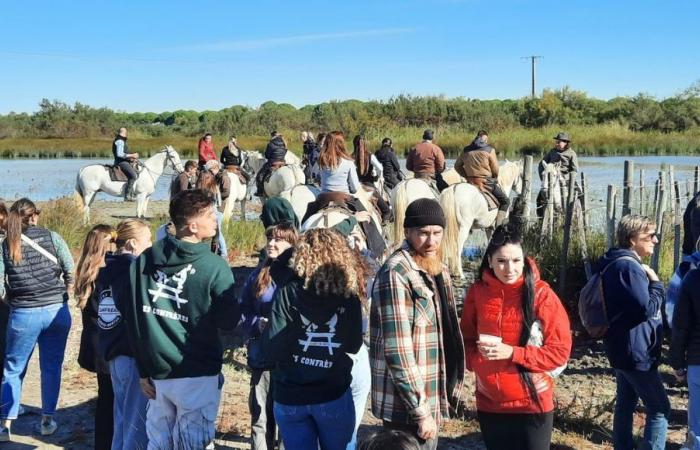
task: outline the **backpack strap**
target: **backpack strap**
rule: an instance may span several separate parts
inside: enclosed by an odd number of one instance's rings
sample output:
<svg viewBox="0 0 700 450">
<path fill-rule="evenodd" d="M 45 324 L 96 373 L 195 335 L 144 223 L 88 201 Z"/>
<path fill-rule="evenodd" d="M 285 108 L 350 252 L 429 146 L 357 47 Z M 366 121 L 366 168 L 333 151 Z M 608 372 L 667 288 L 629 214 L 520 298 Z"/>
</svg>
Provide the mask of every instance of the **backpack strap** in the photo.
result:
<svg viewBox="0 0 700 450">
<path fill-rule="evenodd" d="M 616 262 L 622 260 L 629 260 L 634 261 L 641 265 L 637 259 L 631 256 L 622 256 L 617 258 L 607 265 L 604 269 L 600 271 L 600 279 L 601 287 L 603 291 L 603 299 L 605 304 L 605 292 L 604 285 L 602 277 L 609 267 L 610 267 Z M 609 318 L 609 324 L 616 320 L 620 318 L 624 314 L 624 310 L 618 313 L 618 314 L 611 318 Z M 607 310 L 607 305 L 605 305 L 606 310 Z"/>
<path fill-rule="evenodd" d="M 606 272 L 608 268 L 612 266 L 615 262 L 622 260 L 628 260 L 637 262 L 639 265 L 639 260 L 631 256 L 622 256 L 617 258 L 610 263 L 603 269 L 600 272 L 601 276 Z"/>
<path fill-rule="evenodd" d="M 58 259 L 53 255 L 34 241 L 28 237 L 24 234 L 21 234 L 21 240 L 28 245 L 48 259 L 55 264 L 58 265 Z"/>
</svg>

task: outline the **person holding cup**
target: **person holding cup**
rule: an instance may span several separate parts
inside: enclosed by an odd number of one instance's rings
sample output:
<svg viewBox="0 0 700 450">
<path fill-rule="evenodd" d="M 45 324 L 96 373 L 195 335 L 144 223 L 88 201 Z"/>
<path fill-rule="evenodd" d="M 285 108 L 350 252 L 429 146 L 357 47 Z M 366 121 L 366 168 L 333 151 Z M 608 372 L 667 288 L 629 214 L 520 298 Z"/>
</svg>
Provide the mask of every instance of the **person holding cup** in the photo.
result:
<svg viewBox="0 0 700 450">
<path fill-rule="evenodd" d="M 520 232 L 506 225 L 497 227 L 487 248 L 476 281 L 467 294 L 461 319 L 461 328 L 464 340 L 467 369 L 475 372 L 477 412 L 483 438 L 488 450 L 509 449 L 518 441 L 518 448 L 525 450 L 542 450 L 550 448 L 553 419 L 554 378 L 563 368 L 569 358 L 572 342 L 569 321 L 565 310 L 557 296 L 546 282 L 540 279 L 539 272 L 534 260 L 527 257 L 523 248 Z"/>
</svg>

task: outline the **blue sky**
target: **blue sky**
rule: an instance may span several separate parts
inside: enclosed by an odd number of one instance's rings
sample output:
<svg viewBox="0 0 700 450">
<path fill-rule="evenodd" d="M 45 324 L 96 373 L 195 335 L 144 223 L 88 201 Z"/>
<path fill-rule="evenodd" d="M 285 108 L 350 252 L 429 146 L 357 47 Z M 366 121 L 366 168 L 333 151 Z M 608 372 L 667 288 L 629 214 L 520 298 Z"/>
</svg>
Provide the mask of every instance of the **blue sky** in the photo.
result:
<svg viewBox="0 0 700 450">
<path fill-rule="evenodd" d="M 530 65 L 521 55 L 542 55 L 538 68 L 538 89 L 569 86 L 601 99 L 644 92 L 659 97 L 670 97 L 700 78 L 700 2 L 695 0 L 661 1 L 446 0 L 244 1 L 42 1 L 4 2 L 0 15 L 0 113 L 34 111 L 42 97 L 126 111 L 170 111 L 180 109 L 219 109 L 235 104 L 256 106 L 268 99 L 300 106 L 335 99 L 385 99 L 397 94 L 462 96 L 472 98 L 518 98 L 530 93 Z"/>
</svg>

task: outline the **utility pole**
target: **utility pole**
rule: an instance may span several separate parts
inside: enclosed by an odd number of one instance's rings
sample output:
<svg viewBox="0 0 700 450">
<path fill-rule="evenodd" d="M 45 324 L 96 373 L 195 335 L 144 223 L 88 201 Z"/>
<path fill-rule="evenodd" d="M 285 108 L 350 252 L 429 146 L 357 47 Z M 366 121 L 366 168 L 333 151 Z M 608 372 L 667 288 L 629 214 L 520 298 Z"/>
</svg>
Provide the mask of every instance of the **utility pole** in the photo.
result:
<svg viewBox="0 0 700 450">
<path fill-rule="evenodd" d="M 531 59 L 531 97 L 534 98 L 536 97 L 536 60 L 544 57 L 542 56 L 533 55 L 529 56 L 520 57 L 523 59 Z"/>
</svg>

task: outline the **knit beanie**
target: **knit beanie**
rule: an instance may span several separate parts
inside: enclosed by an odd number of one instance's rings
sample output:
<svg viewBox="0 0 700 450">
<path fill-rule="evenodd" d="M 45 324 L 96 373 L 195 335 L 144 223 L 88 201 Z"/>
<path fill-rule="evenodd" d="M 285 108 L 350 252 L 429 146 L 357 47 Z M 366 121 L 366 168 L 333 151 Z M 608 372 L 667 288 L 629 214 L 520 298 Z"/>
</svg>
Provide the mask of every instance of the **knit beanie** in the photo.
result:
<svg viewBox="0 0 700 450">
<path fill-rule="evenodd" d="M 299 222 L 297 217 L 290 202 L 283 198 L 279 197 L 272 197 L 267 200 L 263 206 L 260 218 L 265 228 L 284 222 L 291 222 L 295 228 L 299 229 Z"/>
<path fill-rule="evenodd" d="M 445 227 L 445 217 L 442 209 L 438 201 L 433 199 L 424 198 L 413 201 L 407 207 L 403 224 L 404 228 L 416 228 L 433 225 Z"/>
</svg>

